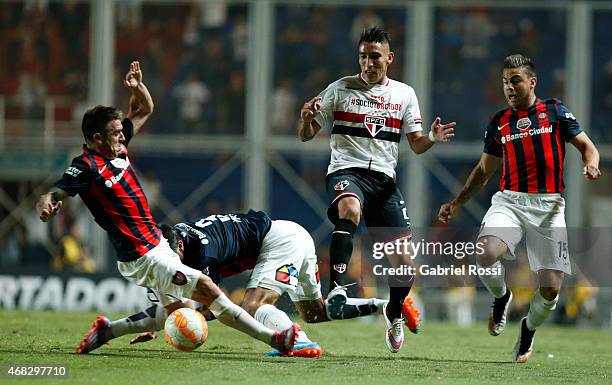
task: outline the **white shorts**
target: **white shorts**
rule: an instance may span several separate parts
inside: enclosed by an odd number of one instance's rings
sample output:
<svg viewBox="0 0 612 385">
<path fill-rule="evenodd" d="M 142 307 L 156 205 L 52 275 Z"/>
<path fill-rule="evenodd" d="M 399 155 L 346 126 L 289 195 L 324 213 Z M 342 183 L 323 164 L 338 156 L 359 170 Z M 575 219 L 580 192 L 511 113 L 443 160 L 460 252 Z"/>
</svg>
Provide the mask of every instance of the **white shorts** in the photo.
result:
<svg viewBox="0 0 612 385">
<path fill-rule="evenodd" d="M 536 272 L 542 269 L 549 269 L 561 271 L 571 275 L 571 265 L 568 247 L 568 238 L 564 214 L 565 202 L 561 194 L 545 194 L 516 192 L 507 190 L 498 192 L 492 197 L 491 206 L 483 219 L 479 238 L 485 236 L 496 236 L 507 244 L 509 252 L 504 258 L 515 259 L 515 247 L 525 235 L 526 237 L 527 254 L 531 270 Z"/>
<path fill-rule="evenodd" d="M 269 231 L 263 239 L 260 255 L 247 283 L 247 288 L 255 288 L 259 287 L 273 290 L 281 295 L 287 292 L 292 301 L 316 300 L 322 298 L 318 276 L 318 267 L 314 243 L 309 233 L 297 223 L 281 220 L 274 220 Z"/>
<path fill-rule="evenodd" d="M 161 241 L 158 245 L 143 256 L 133 261 L 125 262 L 118 261 L 117 263 L 119 272 L 129 281 L 140 286 L 154 289 L 159 295 L 159 300 L 163 306 L 191 297 L 198 279 L 203 273 L 200 271 L 187 266 L 182 263 L 179 256 L 170 248 L 166 239 L 162 237 Z"/>
</svg>

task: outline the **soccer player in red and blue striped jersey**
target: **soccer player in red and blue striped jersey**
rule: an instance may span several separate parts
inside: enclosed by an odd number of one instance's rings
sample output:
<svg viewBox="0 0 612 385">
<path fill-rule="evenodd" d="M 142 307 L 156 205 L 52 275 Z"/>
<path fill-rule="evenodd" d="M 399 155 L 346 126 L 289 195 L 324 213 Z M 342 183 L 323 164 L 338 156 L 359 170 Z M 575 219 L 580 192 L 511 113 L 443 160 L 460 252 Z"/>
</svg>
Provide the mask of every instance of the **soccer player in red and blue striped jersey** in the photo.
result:
<svg viewBox="0 0 612 385">
<path fill-rule="evenodd" d="M 265 343 L 285 354 L 290 354 L 299 331 L 297 323 L 282 332 L 273 331 L 255 320 L 252 316 L 229 300 L 212 280 L 200 271 L 184 265 L 177 254 L 169 246 L 151 215 L 148 203 L 129 158 L 127 148 L 132 138 L 148 119 L 154 108 L 153 100 L 142 80 L 142 73 L 139 62 L 132 62 L 123 84 L 132 91 L 127 118 L 123 119 L 121 111 L 113 107 L 97 106 L 87 111 L 83 117 L 82 130 L 86 142 L 81 155 L 77 156 L 53 189 L 39 198 L 37 209 L 41 220 L 45 222 L 52 218 L 62 208 L 62 199 L 79 194 L 96 221 L 109 235 L 117 254 L 117 265 L 121 274 L 132 283 L 145 287 L 151 287 L 161 294 L 160 301 L 168 313 L 178 308 L 188 306 L 182 301 L 185 297 L 193 299 L 204 305 L 223 323 Z M 108 341 L 106 330 L 110 322 L 104 317 L 98 317 L 76 352 L 86 353 Z"/>
<path fill-rule="evenodd" d="M 560 194 L 563 190 L 563 164 L 565 153 L 565 143 L 569 142 L 580 151 L 584 164 L 583 173 L 587 179 L 597 179 L 601 173 L 599 169 L 599 153 L 572 113 L 557 99 L 538 100 L 535 93 L 537 78 L 535 66 L 531 59 L 518 54 L 506 57 L 502 77 L 504 94 L 509 107 L 495 114 L 486 129 L 483 154 L 458 196 L 451 201 L 442 205 L 439 212 L 439 220 L 448 224 L 460 207 L 479 191 L 502 163 L 503 171 L 499 191 L 492 197 L 492 204 L 482 221 L 478 242 L 484 245 L 484 252 L 477 256 L 477 263 L 483 267 L 493 266 L 498 274 L 480 275 L 481 280 L 495 298 L 489 317 L 489 333 L 494 336 L 499 335 L 505 327 L 507 310 L 512 299 L 512 293 L 506 286 L 503 266 L 499 260 L 503 257 L 513 257 L 516 246 L 525 235 L 530 269 L 537 274 L 539 287 L 533 296 L 527 316 L 522 319 L 518 338 L 512 356 L 513 361 L 521 363 L 526 362 L 532 351 L 535 331 L 555 309 L 564 275 L 571 273 L 564 213 L 565 202 Z"/>
</svg>

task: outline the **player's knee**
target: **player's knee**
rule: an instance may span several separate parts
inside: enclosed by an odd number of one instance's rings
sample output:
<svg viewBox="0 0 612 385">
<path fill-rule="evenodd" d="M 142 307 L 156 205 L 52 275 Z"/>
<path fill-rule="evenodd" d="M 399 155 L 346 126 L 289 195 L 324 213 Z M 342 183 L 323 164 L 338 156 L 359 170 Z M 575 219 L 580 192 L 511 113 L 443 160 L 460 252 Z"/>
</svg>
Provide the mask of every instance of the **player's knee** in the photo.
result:
<svg viewBox="0 0 612 385">
<path fill-rule="evenodd" d="M 260 306 L 264 305 L 264 302 L 257 300 L 247 300 L 242 303 L 241 307 L 246 311 L 252 316 L 254 316 L 256 311 Z"/>
<path fill-rule="evenodd" d="M 488 267 L 494 264 L 499 258 L 505 254 L 507 250 L 507 246 L 502 241 L 495 237 L 487 236 L 479 239 L 478 242 L 480 244 L 480 248 L 476 248 L 476 257 L 478 265 L 484 267 Z"/>
<path fill-rule="evenodd" d="M 351 197 L 346 198 L 342 199 L 338 202 L 338 214 L 340 219 L 346 219 L 350 220 L 357 225 L 360 221 L 361 211 L 361 206 L 360 202 L 357 198 Z"/>
<path fill-rule="evenodd" d="M 540 295 L 545 299 L 549 301 L 556 299 L 559 294 L 561 288 L 557 287 L 540 287 L 539 292 L 540 290 Z"/>
</svg>

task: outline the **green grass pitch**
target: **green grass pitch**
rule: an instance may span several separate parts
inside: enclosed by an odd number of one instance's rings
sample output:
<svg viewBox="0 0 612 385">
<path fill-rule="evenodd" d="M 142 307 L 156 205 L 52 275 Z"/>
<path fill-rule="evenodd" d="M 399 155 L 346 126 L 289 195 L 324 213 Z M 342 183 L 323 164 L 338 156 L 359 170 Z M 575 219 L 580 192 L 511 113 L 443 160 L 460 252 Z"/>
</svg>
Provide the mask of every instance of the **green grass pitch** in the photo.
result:
<svg viewBox="0 0 612 385">
<path fill-rule="evenodd" d="M 388 353 L 385 345 L 383 320 L 330 322 L 316 325 L 301 324 L 312 339 L 318 341 L 325 351 L 322 359 L 269 358 L 264 356 L 267 346 L 216 322 L 209 322 L 208 343 L 193 352 L 180 352 L 169 346 L 162 337 L 144 344 L 129 345 L 127 336 L 118 339 L 88 355 L 75 355 L 75 349 L 97 313 L 86 313 L 0 310 L 0 366 L 11 364 L 29 365 L 61 364 L 69 366 L 68 379 L 18 379 L 0 375 L 0 384 L 173 384 L 327 384 L 471 384 L 612 384 L 612 331 L 558 327 L 547 325 L 537 331 L 534 354 L 526 365 L 510 364 L 510 355 L 517 333 L 517 324 L 509 324 L 503 335 L 496 337 L 488 336 L 485 323 L 462 329 L 449 323 L 425 322 L 419 336 L 407 333 L 403 350 L 397 354 Z"/>
</svg>

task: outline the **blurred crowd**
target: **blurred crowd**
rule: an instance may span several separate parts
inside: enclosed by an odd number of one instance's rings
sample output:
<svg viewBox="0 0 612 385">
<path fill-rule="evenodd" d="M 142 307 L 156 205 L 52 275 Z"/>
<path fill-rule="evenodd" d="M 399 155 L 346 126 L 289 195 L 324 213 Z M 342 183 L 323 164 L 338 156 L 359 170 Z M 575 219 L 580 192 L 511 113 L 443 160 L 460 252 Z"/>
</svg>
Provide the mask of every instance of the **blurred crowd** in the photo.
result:
<svg viewBox="0 0 612 385">
<path fill-rule="evenodd" d="M 115 74 L 118 82 L 129 62 L 137 58 L 143 63 L 146 81 L 157 102 L 156 119 L 151 120 L 150 131 L 168 133 L 240 134 L 244 132 L 245 86 L 246 63 L 249 51 L 248 4 L 220 2 L 168 3 L 136 1 L 115 2 Z M 534 58 L 539 70 L 538 95 L 565 98 L 566 12 L 553 9 L 520 9 L 474 6 L 435 9 L 433 43 L 433 111 L 463 123 L 462 140 L 478 140 L 489 116 L 504 105 L 499 76 L 503 59 L 510 52 L 521 52 Z M 91 41 L 90 31 L 91 5 L 87 2 L 16 1 L 3 3 L 0 14 L 0 95 L 5 97 L 5 119 L 41 119 L 45 117 L 45 102 L 53 100 L 53 118 L 58 121 L 79 120 L 88 96 L 88 76 Z M 410 79 L 403 79 L 407 26 L 410 20 L 403 7 L 390 6 L 276 5 L 275 9 L 273 67 L 273 89 L 270 102 L 262 105 L 268 112 L 272 133 L 293 135 L 300 104 L 319 92 L 334 79 L 358 72 L 356 45 L 360 30 L 376 23 L 391 32 L 397 61 L 390 67 L 390 77 L 410 83 Z M 610 13 L 596 12 L 593 34 L 593 138 L 610 141 L 610 133 L 605 129 L 607 117 L 612 107 L 612 59 L 609 35 Z M 123 106 L 127 95 L 116 85 L 115 100 Z"/>
</svg>

